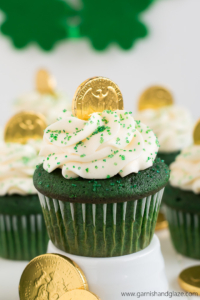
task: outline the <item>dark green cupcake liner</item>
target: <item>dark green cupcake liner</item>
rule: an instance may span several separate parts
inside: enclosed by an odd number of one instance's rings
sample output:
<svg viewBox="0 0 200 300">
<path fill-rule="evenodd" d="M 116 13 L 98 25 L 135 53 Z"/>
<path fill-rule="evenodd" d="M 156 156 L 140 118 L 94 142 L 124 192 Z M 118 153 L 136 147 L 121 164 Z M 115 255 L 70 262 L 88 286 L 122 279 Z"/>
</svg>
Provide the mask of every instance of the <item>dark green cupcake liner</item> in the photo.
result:
<svg viewBox="0 0 200 300">
<path fill-rule="evenodd" d="M 179 211 L 167 206 L 166 209 L 166 215 L 169 225 L 170 232 L 172 241 L 175 248 L 177 252 L 185 256 L 196 259 L 200 259 L 200 214 L 191 213 L 187 212 Z"/>
<path fill-rule="evenodd" d="M 89 257 L 110 257 L 130 254 L 141 250 L 147 247 L 150 243 L 154 233 L 156 223 L 164 188 L 154 194 L 142 199 L 120 203 L 98 204 L 91 204 L 71 203 L 47 197 L 39 192 L 39 197 L 43 212 L 48 232 L 51 240 L 56 247 L 68 253 Z"/>
<path fill-rule="evenodd" d="M 48 240 L 48 236 L 45 225 L 44 219 L 42 214 L 28 215 L 16 215 L 0 214 L 0 257 L 8 259 L 17 260 L 30 260 L 36 256 L 46 253 Z"/>
</svg>

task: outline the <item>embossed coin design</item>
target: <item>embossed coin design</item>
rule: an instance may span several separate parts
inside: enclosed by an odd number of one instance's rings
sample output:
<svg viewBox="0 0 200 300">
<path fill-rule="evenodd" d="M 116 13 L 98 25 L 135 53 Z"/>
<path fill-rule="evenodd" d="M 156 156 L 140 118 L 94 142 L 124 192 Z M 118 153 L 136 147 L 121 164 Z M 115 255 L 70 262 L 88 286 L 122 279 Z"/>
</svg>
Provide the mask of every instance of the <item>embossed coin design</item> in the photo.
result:
<svg viewBox="0 0 200 300">
<path fill-rule="evenodd" d="M 200 265 L 196 266 L 194 266 L 186 269 L 181 272 L 178 279 L 179 284 L 183 290 L 184 290 L 191 293 L 197 293 L 200 297 Z"/>
<path fill-rule="evenodd" d="M 20 281 L 19 290 L 20 300 L 33 300 L 54 299 L 58 300 L 67 292 L 76 289 L 88 289 L 88 285 L 85 277 L 82 271 L 74 262 L 67 258 L 56 254 L 46 254 L 37 257 L 32 260 L 27 266 L 23 272 Z"/>
<path fill-rule="evenodd" d="M 5 142 L 9 142 L 25 144 L 29 139 L 42 139 L 44 132 L 44 130 L 47 126 L 45 118 L 42 114 L 40 114 L 30 111 L 25 111 L 19 113 L 15 115 L 10 119 L 6 125 L 4 133 L 4 138 Z"/>
<path fill-rule="evenodd" d="M 100 300 L 100 298 L 99 298 L 94 294 L 88 291 L 82 290 L 75 290 L 68 292 L 62 296 L 59 300 Z"/>
<path fill-rule="evenodd" d="M 36 77 L 36 88 L 39 93 L 44 94 L 53 94 L 55 93 L 56 83 L 55 78 L 47 71 L 43 69 L 41 69 L 37 72 Z"/>
<path fill-rule="evenodd" d="M 158 231 L 164 229 L 168 227 L 168 223 L 166 219 L 165 218 L 164 214 L 160 212 L 159 212 L 157 221 L 155 230 Z"/>
<path fill-rule="evenodd" d="M 196 145 L 200 145 L 200 119 L 199 119 L 194 128 L 193 134 L 194 144 Z"/>
<path fill-rule="evenodd" d="M 105 110 L 118 110 L 116 109 L 123 110 L 123 98 L 120 90 L 118 86 L 114 82 L 109 79 L 102 77 L 93 77 L 83 82 L 77 89 L 74 96 L 72 104 L 72 111 L 74 115 L 79 118 L 84 120 L 88 120 L 91 114 L 95 112 L 101 112 Z"/>
<path fill-rule="evenodd" d="M 171 94 L 168 90 L 163 87 L 159 86 L 152 86 L 144 91 L 141 96 L 139 100 L 138 106 L 139 110 L 152 109 L 157 109 L 163 107 L 168 106 L 173 104 L 173 98 Z"/>
</svg>

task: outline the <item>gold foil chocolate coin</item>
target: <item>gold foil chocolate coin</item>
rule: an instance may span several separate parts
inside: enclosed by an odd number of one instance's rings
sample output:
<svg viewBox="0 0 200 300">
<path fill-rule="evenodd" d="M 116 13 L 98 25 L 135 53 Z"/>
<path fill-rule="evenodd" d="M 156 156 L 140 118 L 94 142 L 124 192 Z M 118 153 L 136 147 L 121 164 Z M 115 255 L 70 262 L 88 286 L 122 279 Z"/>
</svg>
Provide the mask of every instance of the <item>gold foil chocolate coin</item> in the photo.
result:
<svg viewBox="0 0 200 300">
<path fill-rule="evenodd" d="M 99 298 L 94 294 L 88 291 L 82 290 L 74 290 L 69 292 L 68 292 L 62 296 L 62 297 L 58 299 L 61 300 L 100 300 L 100 298 Z"/>
<path fill-rule="evenodd" d="M 200 145 L 200 121 L 199 119 L 194 128 L 193 134 L 194 144 L 196 145 Z"/>
<path fill-rule="evenodd" d="M 79 267 L 75 263 L 69 259 L 55 254 L 45 254 L 35 258 L 28 264 L 23 273 L 20 280 L 19 290 L 20 300 L 28 300 L 59 299 L 67 292 L 76 289 L 88 289 L 87 282 L 83 273 Z"/>
<path fill-rule="evenodd" d="M 152 86 L 144 91 L 141 96 L 139 100 L 138 106 L 139 110 L 152 109 L 157 109 L 163 107 L 168 106 L 173 104 L 173 98 L 171 94 L 168 90 L 163 87 L 159 86 Z"/>
<path fill-rule="evenodd" d="M 191 293 L 197 293 L 200 297 L 200 265 L 198 266 L 194 266 L 186 269 L 181 272 L 178 279 L 179 284 L 183 290 L 184 290 Z"/>
<path fill-rule="evenodd" d="M 10 119 L 6 125 L 4 133 L 4 138 L 5 142 L 9 142 L 25 144 L 29 139 L 42 139 L 44 132 L 44 130 L 47 126 L 45 118 L 42 114 L 40 114 L 30 111 L 25 111 L 19 113 L 15 115 Z"/>
<path fill-rule="evenodd" d="M 107 78 L 101 77 L 93 77 L 83 82 L 78 88 L 75 93 L 72 104 L 72 111 L 74 115 L 79 118 L 84 120 L 88 120 L 91 114 L 95 112 L 101 112 L 105 110 L 123 110 L 123 98 L 120 90 L 118 86 L 114 82 Z"/>
<path fill-rule="evenodd" d="M 157 231 L 160 230 L 164 229 L 168 227 L 168 223 L 166 219 L 165 218 L 164 214 L 160 212 L 159 212 L 157 221 L 155 230 Z"/>
<path fill-rule="evenodd" d="M 47 71 L 43 69 L 41 69 L 37 72 L 36 77 L 36 88 L 39 93 L 44 94 L 53 94 L 55 93 L 56 83 L 55 78 Z"/>
</svg>

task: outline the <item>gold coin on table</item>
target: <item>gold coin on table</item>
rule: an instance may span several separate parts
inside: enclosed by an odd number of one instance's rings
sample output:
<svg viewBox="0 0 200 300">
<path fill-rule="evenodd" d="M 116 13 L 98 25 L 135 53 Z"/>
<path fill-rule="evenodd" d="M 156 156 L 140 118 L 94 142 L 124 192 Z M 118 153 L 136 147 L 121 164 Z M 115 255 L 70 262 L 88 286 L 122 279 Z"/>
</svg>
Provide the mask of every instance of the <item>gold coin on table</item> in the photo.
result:
<svg viewBox="0 0 200 300">
<path fill-rule="evenodd" d="M 29 139 L 42 139 L 44 132 L 44 131 L 47 126 L 45 118 L 42 114 L 37 113 L 30 111 L 24 111 L 19 113 L 18 113 L 11 118 L 8 122 L 5 127 L 4 134 L 4 138 L 5 142 L 9 142 L 25 144 Z"/>
<path fill-rule="evenodd" d="M 196 145 L 200 145 L 200 121 L 199 119 L 194 128 L 193 134 L 194 144 Z"/>
<path fill-rule="evenodd" d="M 79 118 L 84 120 L 88 120 L 91 114 L 95 112 L 101 112 L 105 110 L 123 110 L 123 98 L 120 90 L 118 86 L 114 82 L 107 78 L 103 77 L 93 77 L 83 82 L 77 89 L 74 96 L 72 104 L 72 111 L 74 115 Z"/>
<path fill-rule="evenodd" d="M 160 212 L 159 212 L 157 221 L 155 230 L 157 231 L 160 230 L 164 229 L 168 227 L 168 223 L 166 219 L 165 218 L 164 214 Z"/>
<path fill-rule="evenodd" d="M 54 77 L 47 71 L 43 69 L 41 69 L 37 72 L 36 77 L 36 88 L 39 93 L 44 94 L 54 94 L 55 92 L 56 86 L 56 82 Z"/>
<path fill-rule="evenodd" d="M 152 109 L 157 109 L 163 107 L 168 106 L 173 104 L 173 99 L 172 94 L 168 90 L 161 86 L 152 86 L 144 91 L 141 96 L 139 100 L 138 106 L 139 110 Z"/>
<path fill-rule="evenodd" d="M 82 290 L 74 290 L 69 292 L 68 292 L 62 296 L 62 297 L 58 299 L 61 300 L 100 300 L 100 298 L 99 298 L 94 294 L 88 291 Z"/>
<path fill-rule="evenodd" d="M 53 254 L 47 254 L 36 257 L 32 260 L 27 266 L 23 272 L 20 281 L 19 290 L 20 300 L 26 300 L 30 299 L 33 300 L 54 299 L 58 299 L 67 292 L 76 289 L 88 289 L 88 285 L 85 277 L 82 271 L 74 262 L 67 258 L 59 255 Z"/>
<path fill-rule="evenodd" d="M 178 279 L 179 284 L 183 290 L 184 290 L 191 293 L 197 293 L 200 297 L 200 265 L 196 266 L 194 266 L 186 269 L 181 272 Z"/>
</svg>

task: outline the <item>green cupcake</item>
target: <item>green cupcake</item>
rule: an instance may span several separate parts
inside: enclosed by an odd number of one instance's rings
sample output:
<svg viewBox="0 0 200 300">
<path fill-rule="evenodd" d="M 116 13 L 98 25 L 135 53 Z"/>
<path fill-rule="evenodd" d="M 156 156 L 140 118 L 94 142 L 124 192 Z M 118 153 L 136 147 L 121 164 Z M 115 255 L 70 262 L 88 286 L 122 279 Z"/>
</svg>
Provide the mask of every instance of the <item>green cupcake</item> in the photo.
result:
<svg viewBox="0 0 200 300">
<path fill-rule="evenodd" d="M 173 244 L 178 253 L 191 258 L 200 259 L 200 181 L 199 177 L 200 171 L 200 146 L 194 145 L 182 150 L 181 155 L 178 155 L 175 162 L 171 164 L 170 168 L 171 170 L 170 183 L 166 188 L 163 201 L 166 205 L 166 215 L 169 225 L 170 232 Z"/>
<path fill-rule="evenodd" d="M 175 159 L 182 149 L 192 144 L 192 136 L 193 122 L 190 114 L 187 109 L 177 106 L 173 104 L 173 97 L 170 92 L 161 86 L 152 86 L 144 91 L 140 98 L 139 103 L 139 111 L 135 114 L 135 119 L 140 121 L 147 125 L 153 130 L 157 137 L 159 141 L 160 145 L 158 156 L 169 166 Z"/>
<path fill-rule="evenodd" d="M 130 113 L 120 110 L 115 111 L 105 111 L 101 113 L 93 113 L 88 121 L 81 120 L 75 117 L 68 112 L 64 112 L 58 122 L 51 125 L 45 130 L 43 146 L 40 154 L 46 158 L 43 165 L 38 166 L 33 176 L 34 184 L 38 192 L 48 232 L 51 240 L 56 247 L 68 253 L 91 257 L 107 257 L 124 255 L 136 252 L 148 246 L 151 241 L 153 235 L 164 188 L 169 178 L 169 171 L 167 166 L 159 159 L 154 162 L 158 149 L 158 141 L 152 130 L 141 122 L 135 122 Z"/>
<path fill-rule="evenodd" d="M 41 145 L 40 141 L 31 140 L 25 145 L 14 143 L 1 143 L 0 152 L 0 257 L 15 260 L 29 260 L 38 255 L 45 253 L 47 248 L 48 237 L 42 212 L 36 191 L 33 185 L 32 178 L 35 167 L 41 160 L 38 156 L 38 152 Z"/>
</svg>

